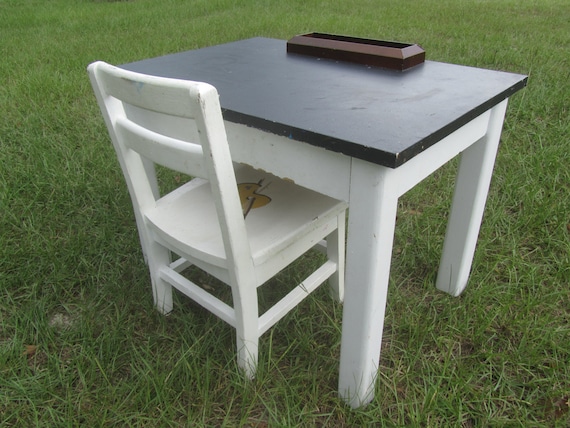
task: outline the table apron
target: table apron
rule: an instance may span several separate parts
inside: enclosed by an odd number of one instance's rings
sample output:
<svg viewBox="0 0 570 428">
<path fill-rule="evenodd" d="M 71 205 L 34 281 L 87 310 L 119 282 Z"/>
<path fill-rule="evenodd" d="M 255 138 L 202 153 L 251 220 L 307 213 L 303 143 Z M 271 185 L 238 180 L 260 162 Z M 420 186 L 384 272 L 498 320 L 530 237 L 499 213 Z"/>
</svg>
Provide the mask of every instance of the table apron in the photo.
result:
<svg viewBox="0 0 570 428">
<path fill-rule="evenodd" d="M 338 199 L 350 201 L 350 174 L 352 161 L 350 157 L 305 143 L 259 130 L 248 126 L 226 121 L 226 130 L 231 147 L 232 157 L 235 161 L 260 169 L 265 170 L 285 179 L 289 179 L 300 185 Z M 452 133 L 396 169 L 378 165 L 376 167 L 398 177 L 393 181 L 397 186 L 396 193 L 401 196 L 442 166 L 486 135 L 491 111 L 487 111 Z"/>
<path fill-rule="evenodd" d="M 489 126 L 490 114 L 490 110 L 488 110 L 424 151 L 419 155 L 413 158 L 394 170 L 396 176 L 393 182 L 398 186 L 397 192 L 399 197 L 404 194 L 445 164 L 472 145 L 485 136 Z"/>
<path fill-rule="evenodd" d="M 340 200 L 349 201 L 351 158 L 348 156 L 285 137 L 273 134 L 243 125 L 225 121 L 226 130 L 233 160 L 271 173 L 284 179 L 290 180 L 299 185 Z"/>
</svg>

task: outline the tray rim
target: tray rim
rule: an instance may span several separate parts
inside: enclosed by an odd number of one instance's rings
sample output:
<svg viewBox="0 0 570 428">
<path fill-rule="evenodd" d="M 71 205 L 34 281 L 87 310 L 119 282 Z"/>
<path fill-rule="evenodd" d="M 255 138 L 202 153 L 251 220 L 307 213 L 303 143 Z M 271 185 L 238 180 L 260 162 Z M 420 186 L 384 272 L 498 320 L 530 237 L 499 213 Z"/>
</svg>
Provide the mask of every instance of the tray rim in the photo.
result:
<svg viewBox="0 0 570 428">
<path fill-rule="evenodd" d="M 287 41 L 287 52 L 357 63 L 403 71 L 425 62 L 425 50 L 416 44 L 392 41 L 362 38 L 324 33 L 313 32 L 295 36 Z"/>
</svg>

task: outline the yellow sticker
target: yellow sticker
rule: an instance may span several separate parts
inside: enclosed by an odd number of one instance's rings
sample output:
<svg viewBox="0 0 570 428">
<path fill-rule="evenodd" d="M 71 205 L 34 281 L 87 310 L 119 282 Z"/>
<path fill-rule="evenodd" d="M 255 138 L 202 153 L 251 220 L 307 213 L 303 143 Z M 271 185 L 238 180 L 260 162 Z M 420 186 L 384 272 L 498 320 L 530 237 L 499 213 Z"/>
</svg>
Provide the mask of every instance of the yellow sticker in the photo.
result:
<svg viewBox="0 0 570 428">
<path fill-rule="evenodd" d="M 238 190 L 243 211 L 244 219 L 250 211 L 252 209 L 258 208 L 266 205 L 271 202 L 271 198 L 265 195 L 258 193 L 257 192 L 268 186 L 263 186 L 263 179 L 256 183 L 244 183 L 238 184 Z"/>
</svg>

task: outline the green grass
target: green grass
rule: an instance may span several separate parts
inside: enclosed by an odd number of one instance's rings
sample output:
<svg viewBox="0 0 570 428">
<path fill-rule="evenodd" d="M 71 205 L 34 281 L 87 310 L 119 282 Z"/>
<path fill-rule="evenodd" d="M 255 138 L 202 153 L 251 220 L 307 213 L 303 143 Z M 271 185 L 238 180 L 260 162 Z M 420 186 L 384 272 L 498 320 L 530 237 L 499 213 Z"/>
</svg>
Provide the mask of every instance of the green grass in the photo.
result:
<svg viewBox="0 0 570 428">
<path fill-rule="evenodd" d="M 94 426 L 334 426 L 500 426 L 565 427 L 569 425 L 570 367 L 570 170 L 568 166 L 570 74 L 570 6 L 566 0 L 437 0 L 391 2 L 387 0 L 323 1 L 140 0 L 126 1 L 52 0 L 0 0 L 0 256 L 0 426 Z M 261 339 L 259 376 L 253 383 L 244 380 L 235 366 L 233 330 L 186 299 L 178 296 L 174 313 L 164 318 L 153 309 L 149 280 L 139 247 L 128 194 L 88 81 L 85 66 L 98 59 L 117 64 L 259 35 L 286 39 L 309 30 L 421 43 L 429 59 L 529 74 L 529 86 L 511 99 L 469 287 L 458 299 L 436 291 L 434 286 L 456 164 L 445 167 L 401 199 L 381 360 L 374 401 L 364 409 L 352 411 L 336 398 L 342 307 L 334 304 L 324 290 L 317 292 Z M 294 280 L 310 259 L 285 272 L 273 286 Z"/>
</svg>

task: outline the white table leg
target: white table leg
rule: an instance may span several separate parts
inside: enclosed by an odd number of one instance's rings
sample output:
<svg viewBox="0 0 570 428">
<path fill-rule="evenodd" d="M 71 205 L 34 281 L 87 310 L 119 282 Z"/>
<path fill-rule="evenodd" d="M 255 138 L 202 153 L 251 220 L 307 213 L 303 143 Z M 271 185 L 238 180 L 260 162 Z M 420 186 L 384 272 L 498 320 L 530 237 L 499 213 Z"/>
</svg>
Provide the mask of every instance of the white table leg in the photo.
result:
<svg viewBox="0 0 570 428">
<path fill-rule="evenodd" d="M 462 153 L 455 188 L 451 212 L 448 223 L 442 258 L 440 265 L 436 284 L 437 288 L 455 296 L 461 294 L 467 284 L 487 197 L 507 105 L 507 99 L 492 109 L 487 132 L 485 136 L 467 149 Z"/>
<path fill-rule="evenodd" d="M 390 267 L 398 198 L 397 186 L 393 185 L 394 170 L 353 159 L 351 177 L 349 223 L 347 246 L 345 296 L 342 331 L 339 383 L 339 395 L 353 408 L 359 407 L 371 401 L 374 395 L 374 387 L 379 361 L 389 278 Z"/>
</svg>

